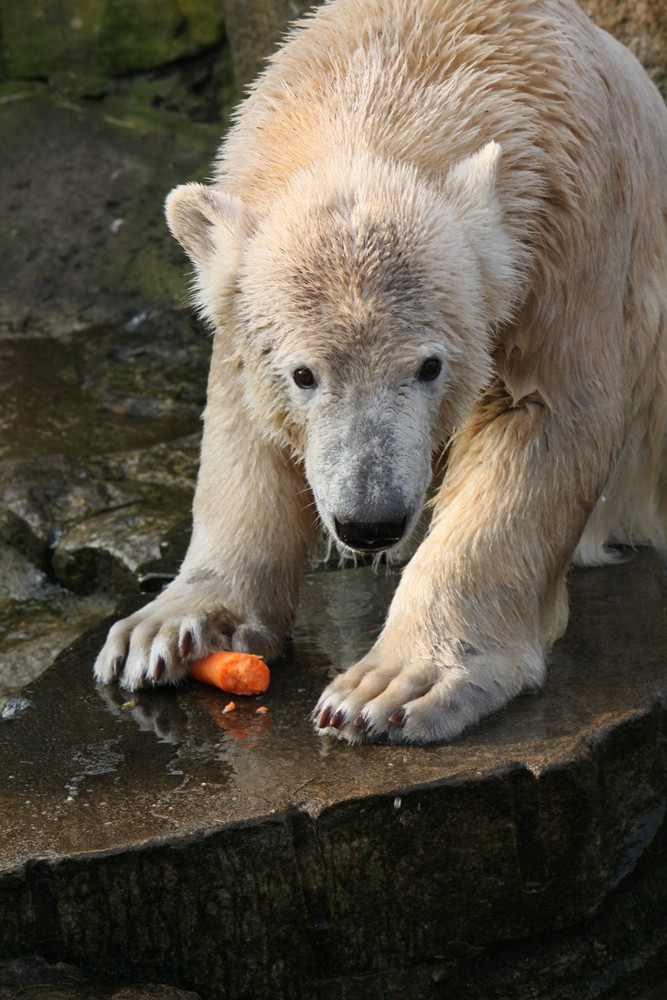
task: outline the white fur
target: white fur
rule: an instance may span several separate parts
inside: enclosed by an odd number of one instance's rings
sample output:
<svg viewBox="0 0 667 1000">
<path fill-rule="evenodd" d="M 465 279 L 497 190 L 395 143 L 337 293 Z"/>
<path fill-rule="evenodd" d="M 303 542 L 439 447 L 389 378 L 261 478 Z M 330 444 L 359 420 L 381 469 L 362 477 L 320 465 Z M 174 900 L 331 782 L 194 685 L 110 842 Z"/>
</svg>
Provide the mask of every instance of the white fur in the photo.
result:
<svg viewBox="0 0 667 1000">
<path fill-rule="evenodd" d="M 277 655 L 295 612 L 304 556 L 323 524 L 417 521 L 433 471 L 433 523 L 404 572 L 381 635 L 369 654 L 328 686 L 314 714 L 318 727 L 346 739 L 447 740 L 545 678 L 545 651 L 567 627 L 566 571 L 573 557 L 590 564 L 610 559 L 609 542 L 664 545 L 667 520 L 667 111 L 635 58 L 585 18 L 574 0 L 331 0 L 299 24 L 253 87 L 221 149 L 213 186 L 181 185 L 167 199 L 167 221 L 195 265 L 195 299 L 215 333 L 192 541 L 179 577 L 148 607 L 114 628 L 96 664 L 96 677 L 107 682 L 118 669 L 125 686 L 178 680 L 192 657 L 222 645 Z M 425 358 L 438 358 L 443 368 L 431 382 L 419 377 Z M 313 386 L 298 387 L 293 372 L 302 367 L 314 373 Z"/>
</svg>

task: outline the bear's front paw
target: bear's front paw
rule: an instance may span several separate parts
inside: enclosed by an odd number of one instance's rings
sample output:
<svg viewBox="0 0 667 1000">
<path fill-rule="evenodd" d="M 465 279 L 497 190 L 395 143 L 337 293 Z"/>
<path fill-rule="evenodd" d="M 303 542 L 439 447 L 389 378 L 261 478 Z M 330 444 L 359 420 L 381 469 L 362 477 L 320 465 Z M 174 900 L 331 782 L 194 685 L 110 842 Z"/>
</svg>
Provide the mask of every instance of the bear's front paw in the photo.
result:
<svg viewBox="0 0 667 1000">
<path fill-rule="evenodd" d="M 521 691 L 540 687 L 544 674 L 544 659 L 540 652 L 491 653 L 479 651 L 468 644 L 448 642 L 440 645 L 428 654 L 403 661 L 395 651 L 403 644 L 393 644 L 385 637 L 364 659 L 337 677 L 324 691 L 313 714 L 313 721 L 319 730 L 353 742 L 388 740 L 394 743 L 406 742 L 425 743 L 448 741 L 457 737 L 466 729 L 502 707 Z"/>
<path fill-rule="evenodd" d="M 225 608 L 211 581 L 183 581 L 177 579 L 156 599 L 134 614 L 114 624 L 94 665 L 95 679 L 105 684 L 117 680 L 122 687 L 132 690 L 148 685 L 177 683 L 188 674 L 188 664 L 218 650 L 231 649 L 241 652 L 251 652 L 271 659 L 281 648 L 283 636 L 261 622 L 240 621 Z"/>
</svg>

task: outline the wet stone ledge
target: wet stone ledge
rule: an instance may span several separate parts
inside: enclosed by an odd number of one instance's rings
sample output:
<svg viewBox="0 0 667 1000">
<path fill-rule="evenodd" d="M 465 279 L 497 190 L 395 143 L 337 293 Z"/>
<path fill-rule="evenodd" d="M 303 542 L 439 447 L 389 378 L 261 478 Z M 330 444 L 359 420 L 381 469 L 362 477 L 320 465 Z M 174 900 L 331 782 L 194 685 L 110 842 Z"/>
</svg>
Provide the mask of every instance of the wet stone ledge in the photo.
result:
<svg viewBox="0 0 667 1000">
<path fill-rule="evenodd" d="M 160 983 L 207 998 L 455 998 L 569 1000 L 626 997 L 623 977 L 650 961 L 663 963 L 667 926 L 667 739 L 667 578 L 655 555 L 643 551 L 622 566 L 573 573 L 571 627 L 555 650 L 546 690 L 523 698 L 452 745 L 432 747 L 348 746 L 313 734 L 307 714 L 330 674 L 362 652 L 378 629 L 396 580 L 363 567 L 310 573 L 293 642 L 273 671 L 271 689 L 260 699 L 238 699 L 238 711 L 224 715 L 225 694 L 197 684 L 129 695 L 93 684 L 89 668 L 105 629 L 99 626 L 61 654 L 51 669 L 6 706 L 0 728 L 0 957 L 32 956 L 132 983 Z"/>
</svg>

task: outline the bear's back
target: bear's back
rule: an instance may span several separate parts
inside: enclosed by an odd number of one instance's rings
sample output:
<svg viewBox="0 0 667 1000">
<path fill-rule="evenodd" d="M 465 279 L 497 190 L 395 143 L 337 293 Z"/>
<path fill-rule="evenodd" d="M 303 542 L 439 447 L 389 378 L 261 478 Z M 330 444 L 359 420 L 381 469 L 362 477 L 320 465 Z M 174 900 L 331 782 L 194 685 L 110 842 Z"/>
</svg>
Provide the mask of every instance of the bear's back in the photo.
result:
<svg viewBox="0 0 667 1000">
<path fill-rule="evenodd" d="M 451 163 L 476 150 L 491 138 L 503 144 L 504 158 L 525 154 L 526 141 L 548 147 L 550 131 L 557 135 L 553 146 L 567 144 L 572 106 L 585 107 L 592 127 L 605 96 L 603 85 L 591 73 L 591 50 L 601 49 L 598 31 L 572 0 L 545 0 L 541 2 L 483 0 L 470 5 L 449 0 L 331 0 L 295 25 L 284 46 L 275 54 L 239 108 L 234 125 L 222 147 L 218 163 L 218 183 L 261 207 L 272 200 L 293 174 L 338 149 L 372 143 L 375 153 L 415 164 L 437 177 Z"/>
</svg>

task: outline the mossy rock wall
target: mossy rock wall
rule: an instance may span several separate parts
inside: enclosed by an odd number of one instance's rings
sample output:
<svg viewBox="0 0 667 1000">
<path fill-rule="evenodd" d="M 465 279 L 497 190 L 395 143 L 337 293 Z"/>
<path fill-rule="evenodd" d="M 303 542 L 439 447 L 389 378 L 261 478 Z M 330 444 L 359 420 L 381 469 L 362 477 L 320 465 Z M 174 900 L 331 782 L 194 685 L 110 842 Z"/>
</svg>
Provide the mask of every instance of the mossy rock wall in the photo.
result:
<svg viewBox="0 0 667 1000">
<path fill-rule="evenodd" d="M 273 52 L 283 36 L 290 22 L 315 5 L 304 0 L 223 0 L 227 32 L 229 40 L 235 77 L 238 83 L 242 85 L 248 84 L 262 68 L 265 58 Z"/>
<path fill-rule="evenodd" d="M 3 0 L 0 10 L 0 27 L 2 42 L 2 61 L 5 78 L 49 78 L 70 73 L 104 77 L 162 66 L 220 42 L 224 35 L 222 6 L 213 0 L 85 0 Z"/>
</svg>

